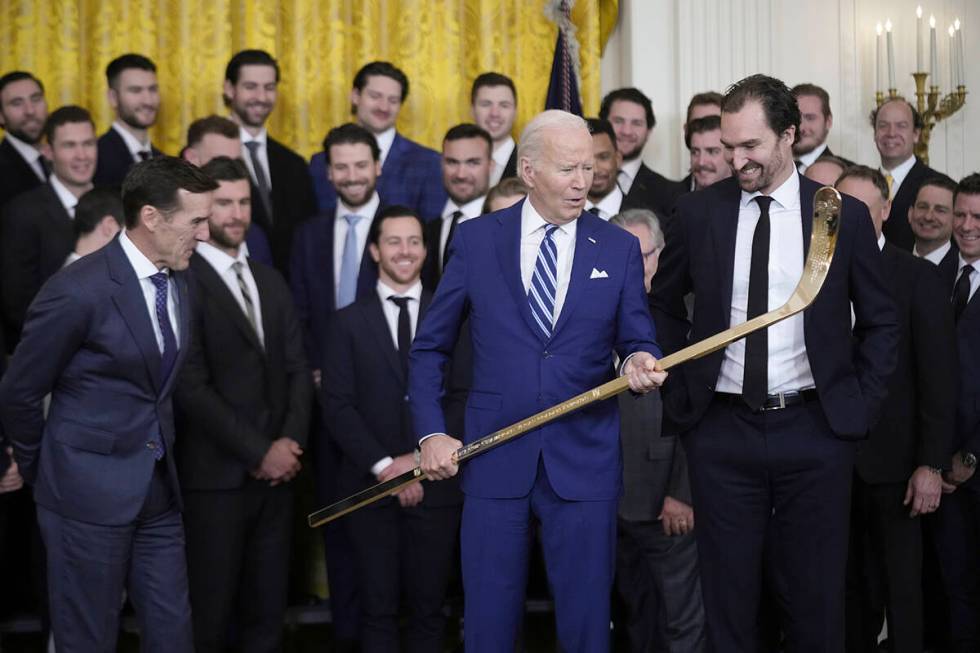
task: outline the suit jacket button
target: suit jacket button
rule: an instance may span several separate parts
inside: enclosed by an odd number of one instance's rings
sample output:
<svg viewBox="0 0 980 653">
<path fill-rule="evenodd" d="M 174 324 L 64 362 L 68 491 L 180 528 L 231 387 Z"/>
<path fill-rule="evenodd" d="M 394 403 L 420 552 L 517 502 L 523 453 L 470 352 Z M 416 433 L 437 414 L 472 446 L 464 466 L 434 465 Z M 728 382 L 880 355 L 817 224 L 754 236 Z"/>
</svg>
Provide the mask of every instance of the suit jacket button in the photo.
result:
<svg viewBox="0 0 980 653">
<path fill-rule="evenodd" d="M 406 402 L 410 401 L 410 398 L 408 394 L 404 395 L 403 400 Z"/>
<path fill-rule="evenodd" d="M 546 359 L 551 358 L 552 356 L 551 352 L 545 351 L 543 353 L 543 357 Z"/>
<path fill-rule="evenodd" d="M 154 441 L 153 441 L 149 441 L 146 445 L 148 449 L 155 450 L 157 445 Z"/>
</svg>

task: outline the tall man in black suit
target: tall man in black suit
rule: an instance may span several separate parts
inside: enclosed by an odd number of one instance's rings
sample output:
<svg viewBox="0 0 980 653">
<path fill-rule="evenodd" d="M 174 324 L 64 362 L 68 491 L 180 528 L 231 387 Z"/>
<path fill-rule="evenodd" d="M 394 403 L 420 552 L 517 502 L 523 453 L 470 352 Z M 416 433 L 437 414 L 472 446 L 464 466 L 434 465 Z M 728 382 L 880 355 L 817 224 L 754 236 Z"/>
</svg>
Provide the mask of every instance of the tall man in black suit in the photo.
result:
<svg viewBox="0 0 980 653">
<path fill-rule="evenodd" d="M 260 225 L 269 238 L 275 267 L 285 275 L 289 274 L 291 244 L 296 227 L 315 213 L 315 200 L 305 161 L 302 157 L 268 135 L 265 123 L 275 106 L 280 73 L 277 61 L 267 52 L 260 50 L 243 50 L 234 55 L 226 67 L 223 97 L 231 112 L 230 118 L 241 126 L 242 157 L 249 169 L 252 182 L 253 222 Z"/>
<path fill-rule="evenodd" d="M 5 333 L 8 350 L 12 351 L 19 340 L 28 307 L 45 281 L 62 267 L 74 244 L 72 216 L 79 197 L 91 188 L 97 159 L 95 130 L 89 113 L 83 108 L 69 105 L 55 110 L 47 119 L 44 131 L 44 155 L 50 162 L 52 173 L 47 183 L 21 195 L 4 207 L 0 229 L 0 267 Z"/>
<path fill-rule="evenodd" d="M 489 133 L 475 124 L 464 123 L 450 128 L 444 137 L 442 149 L 442 179 L 448 198 L 440 216 L 427 222 L 425 226 L 425 234 L 428 252 L 422 271 L 422 283 L 433 292 L 436 288 L 448 259 L 452 238 L 459 224 L 482 214 L 482 210 L 490 184 L 490 177 L 494 164 L 492 157 L 493 142 Z"/>
<path fill-rule="evenodd" d="M 694 518 L 686 458 L 676 436 L 661 434 L 662 404 L 659 391 L 643 395 L 625 394 L 619 395 L 620 431 L 623 454 L 623 495 L 620 500 L 617 520 L 616 587 L 626 606 L 626 629 L 631 651 L 665 650 L 698 653 L 705 649 L 706 639 L 694 533 Z M 643 259 L 645 288 L 649 293 L 664 245 L 664 237 L 658 220 L 650 210 L 630 208 L 609 220 L 637 237 Z"/>
<path fill-rule="evenodd" d="M 837 181 L 837 188 L 867 204 L 878 238 L 886 279 L 897 308 L 900 330 L 897 369 L 890 379 L 880 421 L 871 429 L 868 440 L 859 444 L 852 487 L 851 542 L 848 558 L 847 599 L 847 652 L 852 653 L 876 653 L 879 636 L 887 610 L 890 648 L 897 653 L 921 653 L 923 648 L 922 523 L 917 517 L 934 512 L 939 507 L 943 472 L 954 430 L 956 357 L 952 314 L 946 300 L 944 286 L 934 266 L 885 241 L 881 230 L 890 210 L 887 183 L 879 171 L 863 166 L 853 166 Z"/>
<path fill-rule="evenodd" d="M 48 111 L 42 83 L 29 72 L 13 71 L 0 77 L 0 125 L 6 134 L 0 145 L 0 208 L 15 196 L 42 184 L 48 179 L 48 168 L 41 151 L 41 140 Z"/>
<path fill-rule="evenodd" d="M 610 121 L 615 130 L 618 148 L 624 162 L 619 173 L 619 185 L 625 195 L 621 209 L 646 208 L 661 216 L 669 216 L 676 200 L 684 189 L 679 183 L 668 179 L 646 166 L 642 160 L 643 151 L 656 122 L 650 99 L 637 88 L 621 88 L 611 92 L 603 98 L 598 118 Z"/>
<path fill-rule="evenodd" d="M 958 254 L 958 249 L 952 237 L 953 219 L 953 199 L 957 184 L 949 177 L 940 174 L 924 180 L 920 186 L 914 201 L 908 208 L 907 219 L 915 238 L 915 243 L 912 250 L 913 255 L 920 257 L 939 267 L 947 258 L 955 259 Z"/>
<path fill-rule="evenodd" d="M 209 220 L 209 240 L 198 244 L 189 266 L 194 273 L 193 294 L 196 301 L 190 350 L 175 393 L 178 420 L 177 464 L 184 496 L 190 600 L 194 616 L 195 648 L 198 653 L 227 651 L 231 624 L 238 624 L 238 651 L 276 651 L 282 647 L 283 620 L 287 602 L 293 499 L 291 480 L 299 470 L 308 432 L 312 399 L 312 385 L 303 350 L 302 334 L 284 278 L 274 269 L 247 259 L 241 247 L 249 227 L 251 194 L 248 170 L 241 161 L 219 156 L 201 169 L 218 183 Z"/>
<path fill-rule="evenodd" d="M 719 651 L 758 651 L 756 624 L 765 552 L 787 620 L 782 626 L 794 651 L 840 651 L 843 647 L 843 600 L 853 443 L 873 425 L 895 362 L 898 331 L 893 303 L 886 287 L 867 208 L 845 196 L 835 256 L 819 296 L 807 311 L 671 372 L 664 394 L 665 431 L 683 433 L 698 520 L 697 537 L 710 646 Z M 795 99 L 785 83 L 759 74 L 732 85 L 722 105 L 722 141 L 737 176 L 681 198 L 651 299 L 655 320 L 672 351 L 784 304 L 800 279 L 812 227 L 813 195 L 819 186 L 798 174 L 791 158 L 801 116 Z M 692 317 L 688 322 L 685 295 L 694 293 Z"/>
<path fill-rule="evenodd" d="M 496 72 L 488 72 L 480 74 L 474 81 L 471 88 L 471 111 L 474 122 L 489 133 L 493 141 L 492 165 L 489 186 L 495 186 L 504 178 L 517 176 L 517 145 L 512 135 L 517 106 L 517 97 L 516 88 L 511 78 Z"/>
<path fill-rule="evenodd" d="M 323 383 L 324 413 L 329 430 L 344 452 L 339 482 L 348 495 L 373 483 L 386 481 L 416 466 L 416 439 L 412 430 L 407 393 L 408 355 L 411 342 L 431 300 L 431 293 L 423 289 L 419 275 L 426 252 L 421 218 L 408 207 L 393 206 L 381 211 L 371 228 L 370 253 L 379 270 L 375 293 L 338 312 L 324 338 Z M 361 650 L 365 653 L 400 651 L 398 625 L 402 597 L 410 608 L 404 650 L 437 652 L 443 650 L 444 619 L 441 610 L 449 575 L 453 566 L 462 497 L 455 480 L 424 486 L 419 481 L 392 497 L 347 517 L 358 567 L 362 611 Z"/>
<path fill-rule="evenodd" d="M 161 156 L 135 166 L 124 183 L 123 199 L 127 229 L 107 247 L 63 269 L 44 286 L 29 312 L 23 338 L 0 385 L 0 417 L 25 481 L 33 487 L 41 532 L 46 547 L 53 633 L 58 651 L 115 651 L 124 588 L 135 608 L 145 651 L 193 651 L 179 488 L 174 461 L 175 431 L 171 395 L 189 345 L 191 309 L 185 272 L 197 241 L 206 239 L 214 182 L 185 161 Z M 50 393 L 50 407 L 45 418 L 42 400 Z"/>
<path fill-rule="evenodd" d="M 156 75 L 156 66 L 149 58 L 138 54 L 128 53 L 116 58 L 109 63 L 106 69 L 108 101 L 116 116 L 109 130 L 99 138 L 98 145 L 99 160 L 94 180 L 95 185 L 119 187 L 130 168 L 136 163 L 161 154 L 150 142 L 148 130 L 156 121 L 160 104 L 159 88 Z"/>
<path fill-rule="evenodd" d="M 874 132 L 874 140 L 880 156 L 880 170 L 885 177 L 889 187 L 892 204 L 889 220 L 885 224 L 884 233 L 888 241 L 910 252 L 914 244 L 914 236 L 907 219 L 908 209 L 915 200 L 919 188 L 924 179 L 942 174 L 926 165 L 914 155 L 914 148 L 919 139 L 923 123 L 918 111 L 906 100 L 899 98 L 886 101 L 873 112 L 871 122 Z"/>
<path fill-rule="evenodd" d="M 833 115 L 831 111 L 829 94 L 820 86 L 810 83 L 803 83 L 793 87 L 792 92 L 797 101 L 801 116 L 799 140 L 793 146 L 793 152 L 797 168 L 801 174 L 820 157 L 824 155 L 833 155 L 826 142 L 833 124 Z"/>
</svg>

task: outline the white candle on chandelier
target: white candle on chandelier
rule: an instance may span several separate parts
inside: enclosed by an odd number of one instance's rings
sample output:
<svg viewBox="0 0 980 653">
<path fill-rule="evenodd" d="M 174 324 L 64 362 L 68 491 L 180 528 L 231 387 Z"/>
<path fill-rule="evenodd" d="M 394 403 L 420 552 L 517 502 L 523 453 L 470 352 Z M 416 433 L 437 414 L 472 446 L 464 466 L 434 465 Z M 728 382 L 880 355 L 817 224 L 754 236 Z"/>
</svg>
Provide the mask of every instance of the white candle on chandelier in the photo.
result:
<svg viewBox="0 0 980 653">
<path fill-rule="evenodd" d="M 957 68 L 955 40 L 955 29 L 952 24 L 948 28 L 948 33 L 950 37 L 949 46 L 950 69 L 951 75 L 951 85 L 955 90 L 959 77 L 959 72 Z"/>
<path fill-rule="evenodd" d="M 922 7 L 918 6 L 916 9 L 916 72 L 923 72 L 924 60 L 924 43 L 922 31 L 923 29 L 923 14 Z"/>
<path fill-rule="evenodd" d="M 896 89 L 895 78 L 894 53 L 892 31 L 892 24 L 889 18 L 885 22 L 887 53 L 888 75 L 888 89 Z"/>
<path fill-rule="evenodd" d="M 883 89 L 882 79 L 883 75 L 882 71 L 881 46 L 883 30 L 882 24 L 879 21 L 876 26 L 876 44 L 875 59 L 876 81 L 876 92 L 881 92 Z"/>
<path fill-rule="evenodd" d="M 960 21 L 957 17 L 954 22 L 954 27 L 956 31 L 957 64 L 959 73 L 959 77 L 957 85 L 965 85 L 965 80 L 963 35 Z"/>
<path fill-rule="evenodd" d="M 930 71 L 931 81 L 929 85 L 939 87 L 939 73 L 936 28 L 936 21 L 934 15 L 930 15 L 929 24 L 930 22 Z"/>
</svg>

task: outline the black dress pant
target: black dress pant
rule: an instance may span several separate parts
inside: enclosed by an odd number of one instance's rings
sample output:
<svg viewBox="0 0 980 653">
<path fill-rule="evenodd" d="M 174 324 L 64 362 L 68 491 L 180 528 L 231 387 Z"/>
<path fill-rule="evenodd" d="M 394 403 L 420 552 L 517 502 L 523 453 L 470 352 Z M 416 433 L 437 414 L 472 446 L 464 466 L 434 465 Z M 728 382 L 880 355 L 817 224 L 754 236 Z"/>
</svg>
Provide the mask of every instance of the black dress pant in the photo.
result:
<svg viewBox="0 0 980 653">
<path fill-rule="evenodd" d="M 232 490 L 184 491 L 184 517 L 187 545 L 187 561 L 196 653 L 223 652 L 233 646 L 237 650 L 254 653 L 277 651 L 282 647 L 283 623 L 287 602 L 293 492 L 289 484 L 270 487 L 266 481 L 250 480 L 241 488 Z M 228 640 L 231 632 L 237 633 L 237 643 Z"/>
<path fill-rule="evenodd" d="M 949 603 L 950 634 L 951 652 L 956 653 L 975 653 L 980 650 L 980 479 L 975 474 L 972 479 L 954 492 L 943 496 L 939 509 L 935 514 L 933 535 Z"/>
</svg>

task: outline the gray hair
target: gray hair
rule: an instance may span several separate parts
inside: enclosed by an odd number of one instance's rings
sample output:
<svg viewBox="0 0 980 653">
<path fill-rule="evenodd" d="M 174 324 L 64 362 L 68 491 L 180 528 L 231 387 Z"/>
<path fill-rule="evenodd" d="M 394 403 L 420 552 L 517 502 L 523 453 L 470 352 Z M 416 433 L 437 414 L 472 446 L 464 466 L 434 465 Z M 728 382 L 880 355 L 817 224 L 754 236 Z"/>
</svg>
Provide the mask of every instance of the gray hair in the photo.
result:
<svg viewBox="0 0 980 653">
<path fill-rule="evenodd" d="M 558 129 L 581 129 L 588 133 L 587 123 L 579 116 L 560 110 L 547 110 L 537 115 L 527 124 L 522 132 L 518 146 L 518 162 L 523 158 L 527 158 L 532 162 L 537 161 L 541 155 L 545 142 L 545 132 Z M 520 171 L 520 164 L 518 163 L 518 171 Z"/>
<path fill-rule="evenodd" d="M 659 220 L 653 211 L 639 208 L 631 208 L 623 211 L 610 219 L 609 222 L 621 227 L 634 226 L 646 226 L 649 231 L 657 249 L 662 249 L 665 244 L 664 235 Z"/>
</svg>

